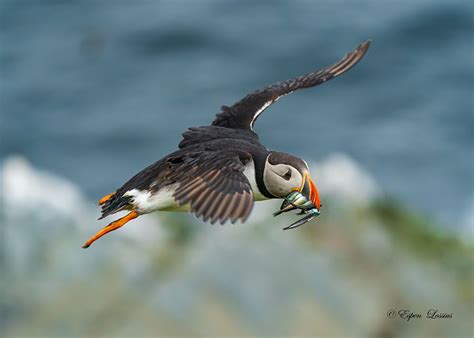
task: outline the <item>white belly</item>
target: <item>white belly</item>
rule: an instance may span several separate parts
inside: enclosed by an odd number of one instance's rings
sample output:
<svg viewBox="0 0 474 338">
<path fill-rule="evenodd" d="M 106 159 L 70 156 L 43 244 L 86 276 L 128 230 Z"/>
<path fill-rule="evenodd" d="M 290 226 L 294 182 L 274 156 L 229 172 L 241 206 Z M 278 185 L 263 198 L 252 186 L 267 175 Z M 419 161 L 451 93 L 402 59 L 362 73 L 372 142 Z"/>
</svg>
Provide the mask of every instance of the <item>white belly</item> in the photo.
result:
<svg viewBox="0 0 474 338">
<path fill-rule="evenodd" d="M 144 214 L 149 213 L 160 210 L 163 211 L 189 211 L 189 205 L 179 206 L 178 205 L 173 196 L 173 194 L 177 186 L 176 184 L 162 188 L 155 192 L 144 191 L 135 189 L 133 189 L 125 193 L 124 196 L 129 196 L 133 197 L 133 205 L 136 210 L 140 213 Z"/>
</svg>

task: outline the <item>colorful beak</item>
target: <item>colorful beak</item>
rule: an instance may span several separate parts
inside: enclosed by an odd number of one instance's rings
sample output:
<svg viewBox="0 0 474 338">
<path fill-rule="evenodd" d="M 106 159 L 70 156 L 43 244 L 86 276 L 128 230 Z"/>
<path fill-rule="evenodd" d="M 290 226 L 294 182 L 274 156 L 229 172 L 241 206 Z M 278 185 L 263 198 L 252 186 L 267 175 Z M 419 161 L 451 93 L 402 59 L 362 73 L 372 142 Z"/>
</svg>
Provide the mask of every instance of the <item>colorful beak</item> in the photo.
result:
<svg viewBox="0 0 474 338">
<path fill-rule="evenodd" d="M 311 179 L 308 173 L 306 173 L 303 179 L 303 183 L 299 191 L 305 196 L 312 201 L 312 202 L 320 211 L 321 205 L 321 204 L 318 191 L 314 183 Z"/>
</svg>

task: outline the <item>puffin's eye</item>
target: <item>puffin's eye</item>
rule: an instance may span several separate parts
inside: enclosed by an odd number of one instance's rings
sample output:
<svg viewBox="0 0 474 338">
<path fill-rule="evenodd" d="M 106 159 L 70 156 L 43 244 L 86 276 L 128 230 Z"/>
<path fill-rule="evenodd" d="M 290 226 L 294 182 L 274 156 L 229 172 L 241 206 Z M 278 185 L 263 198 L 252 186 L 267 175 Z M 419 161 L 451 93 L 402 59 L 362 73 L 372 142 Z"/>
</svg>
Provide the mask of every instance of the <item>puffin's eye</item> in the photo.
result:
<svg viewBox="0 0 474 338">
<path fill-rule="evenodd" d="M 283 176 L 284 179 L 289 180 L 291 177 L 291 170 L 288 170 Z"/>
</svg>

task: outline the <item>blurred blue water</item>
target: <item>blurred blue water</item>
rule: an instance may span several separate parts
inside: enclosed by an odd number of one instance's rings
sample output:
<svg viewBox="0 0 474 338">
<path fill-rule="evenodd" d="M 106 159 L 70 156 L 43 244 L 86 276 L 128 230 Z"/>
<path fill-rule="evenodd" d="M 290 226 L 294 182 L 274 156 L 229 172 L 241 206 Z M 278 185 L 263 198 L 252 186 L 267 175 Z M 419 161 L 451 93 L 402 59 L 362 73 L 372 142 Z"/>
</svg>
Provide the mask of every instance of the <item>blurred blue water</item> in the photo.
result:
<svg viewBox="0 0 474 338">
<path fill-rule="evenodd" d="M 309 161 L 321 159 L 334 152 L 348 153 L 375 176 L 384 190 L 400 198 L 407 204 L 433 215 L 449 227 L 456 228 L 473 201 L 473 66 L 472 62 L 473 4 L 468 1 L 384 1 L 367 0 L 348 3 L 344 1 L 265 1 L 259 2 L 210 0 L 194 2 L 150 1 L 69 2 L 2 0 L 0 4 L 0 100 L 0 160 L 11 154 L 22 154 L 39 167 L 64 176 L 80 184 L 89 196 L 96 198 L 113 190 L 134 173 L 174 149 L 186 127 L 208 124 L 222 104 L 231 104 L 253 89 L 330 64 L 368 37 L 374 40 L 366 59 L 344 76 L 316 89 L 304 91 L 282 99 L 259 119 L 256 130 L 267 147 L 300 155 Z"/>
</svg>

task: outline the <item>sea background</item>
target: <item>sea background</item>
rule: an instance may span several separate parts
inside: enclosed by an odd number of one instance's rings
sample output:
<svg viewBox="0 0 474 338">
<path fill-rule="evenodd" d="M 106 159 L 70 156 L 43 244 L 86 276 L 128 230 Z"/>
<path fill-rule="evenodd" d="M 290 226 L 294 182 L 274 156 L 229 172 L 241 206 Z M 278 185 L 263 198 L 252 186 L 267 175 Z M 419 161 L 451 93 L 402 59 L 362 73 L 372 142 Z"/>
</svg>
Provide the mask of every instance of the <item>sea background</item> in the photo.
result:
<svg viewBox="0 0 474 338">
<path fill-rule="evenodd" d="M 432 336 L 471 336 L 474 220 L 473 3 L 469 1 L 214 1 L 42 1 L 0 0 L 0 224 L 2 228 L 2 297 L 0 311 L 0 336 L 90 336 L 227 335 L 240 336 L 309 335 L 377 337 Z M 295 216 L 270 217 L 279 202 L 262 202 L 254 211 L 248 224 L 218 227 L 201 223 L 188 214 L 150 214 L 97 242 L 87 252 L 79 248 L 87 237 L 109 222 L 94 220 L 100 215 L 95 200 L 112 191 L 145 166 L 174 150 L 187 127 L 210 124 L 221 105 L 230 105 L 255 89 L 329 65 L 369 38 L 373 44 L 364 59 L 350 72 L 319 87 L 294 93 L 267 109 L 254 128 L 267 148 L 288 152 L 308 160 L 325 208 L 319 221 L 292 232 L 281 231 Z M 449 320 L 407 322 L 385 316 L 390 307 L 423 312 L 432 307 L 455 315 Z"/>
</svg>

